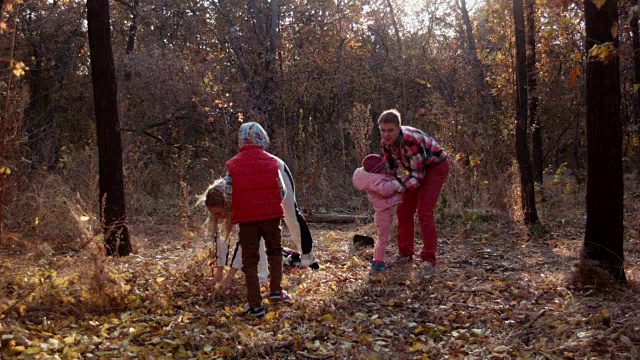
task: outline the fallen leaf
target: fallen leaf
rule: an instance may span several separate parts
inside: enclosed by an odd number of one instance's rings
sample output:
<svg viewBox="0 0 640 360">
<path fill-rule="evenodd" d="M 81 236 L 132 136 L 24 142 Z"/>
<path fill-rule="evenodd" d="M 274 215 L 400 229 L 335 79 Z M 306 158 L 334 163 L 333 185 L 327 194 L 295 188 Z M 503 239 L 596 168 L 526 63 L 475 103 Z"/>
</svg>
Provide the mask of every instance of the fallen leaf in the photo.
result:
<svg viewBox="0 0 640 360">
<path fill-rule="evenodd" d="M 598 8 L 596 9 L 599 9 L 605 4 L 607 0 L 592 0 L 593 4 Z"/>
<path fill-rule="evenodd" d="M 409 350 L 412 352 L 416 352 L 426 350 L 427 348 L 427 346 L 423 343 L 417 342 L 413 344 Z"/>
</svg>

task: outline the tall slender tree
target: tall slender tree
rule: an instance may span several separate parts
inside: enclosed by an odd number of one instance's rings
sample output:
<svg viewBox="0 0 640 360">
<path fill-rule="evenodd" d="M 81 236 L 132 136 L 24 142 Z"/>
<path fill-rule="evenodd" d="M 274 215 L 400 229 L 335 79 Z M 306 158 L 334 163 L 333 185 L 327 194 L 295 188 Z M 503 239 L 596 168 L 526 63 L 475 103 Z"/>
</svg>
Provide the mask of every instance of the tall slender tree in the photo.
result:
<svg viewBox="0 0 640 360">
<path fill-rule="evenodd" d="M 622 125 L 620 113 L 620 82 L 619 59 L 616 53 L 619 44 L 618 37 L 618 25 L 617 0 L 608 0 L 596 2 L 589 0 L 584 0 L 586 36 L 585 47 L 589 54 L 589 60 L 586 65 L 587 141 L 587 181 L 586 206 L 587 216 L 584 243 L 584 257 L 589 260 L 594 260 L 611 273 L 618 282 L 625 283 L 623 244 L 623 193 L 622 150 Z"/>
<path fill-rule="evenodd" d="M 94 96 L 99 162 L 99 185 L 100 217 L 103 221 L 106 249 L 108 256 L 117 254 L 123 256 L 130 254 L 131 248 L 126 218 L 124 183 L 122 164 L 121 138 L 119 127 L 117 96 L 117 87 L 111 40 L 109 5 L 109 0 L 87 0 L 87 14 L 91 69 Z"/>
<path fill-rule="evenodd" d="M 630 13 L 631 20 L 630 23 L 632 41 L 634 72 L 633 99 L 634 97 L 633 115 L 633 119 L 632 123 L 635 124 L 636 134 L 634 134 L 640 138 L 640 36 L 639 25 L 638 23 L 640 19 L 640 5 L 638 5 L 637 0 L 634 0 L 632 9 Z M 636 146 L 636 161 L 637 167 L 640 171 L 640 146 Z M 640 181 L 640 176 L 638 176 L 636 180 Z"/>
<path fill-rule="evenodd" d="M 485 80 L 486 75 L 485 72 L 484 67 L 478 55 L 475 38 L 474 37 L 473 29 L 465 0 L 459 0 L 459 6 L 461 13 L 465 31 L 467 46 L 467 55 L 473 65 L 474 69 L 473 75 L 476 88 L 480 93 L 484 102 L 489 102 L 490 98 L 487 96 Z"/>
<path fill-rule="evenodd" d="M 542 129 L 538 113 L 537 74 L 536 49 L 536 24 L 535 20 L 536 12 L 536 0 L 526 0 L 526 8 L 525 12 L 526 18 L 526 45 L 527 51 L 526 55 L 527 79 L 527 84 L 529 100 L 528 106 L 529 108 L 529 118 L 531 125 L 532 133 L 532 160 L 534 181 L 539 184 L 543 184 L 543 160 L 542 137 Z"/>
<path fill-rule="evenodd" d="M 525 24 L 524 17 L 523 0 L 513 0 L 513 11 L 515 30 L 516 60 L 516 156 L 519 170 L 521 190 L 521 204 L 524 217 L 524 223 L 530 225 L 538 222 L 538 218 L 536 209 L 532 167 L 529 151 L 527 137 L 527 88 L 526 81 L 527 77 L 526 64 L 525 33 Z"/>
</svg>

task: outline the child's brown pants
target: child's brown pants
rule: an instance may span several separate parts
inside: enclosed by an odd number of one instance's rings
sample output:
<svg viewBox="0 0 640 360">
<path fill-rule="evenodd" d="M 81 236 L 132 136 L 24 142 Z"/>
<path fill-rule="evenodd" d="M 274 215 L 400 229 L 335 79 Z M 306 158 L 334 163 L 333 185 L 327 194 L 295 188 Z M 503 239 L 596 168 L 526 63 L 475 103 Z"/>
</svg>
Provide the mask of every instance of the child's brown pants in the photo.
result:
<svg viewBox="0 0 640 360">
<path fill-rule="evenodd" d="M 262 306 L 262 300 L 258 275 L 259 249 L 259 243 L 261 237 L 265 239 L 266 252 L 269 260 L 270 284 L 270 292 L 281 292 L 281 288 L 283 251 L 281 240 L 281 234 L 280 219 L 271 219 L 252 222 L 239 223 L 239 241 L 242 248 L 242 255 L 243 265 L 242 270 L 245 276 L 247 291 L 247 298 L 249 305 L 254 308 Z"/>
</svg>

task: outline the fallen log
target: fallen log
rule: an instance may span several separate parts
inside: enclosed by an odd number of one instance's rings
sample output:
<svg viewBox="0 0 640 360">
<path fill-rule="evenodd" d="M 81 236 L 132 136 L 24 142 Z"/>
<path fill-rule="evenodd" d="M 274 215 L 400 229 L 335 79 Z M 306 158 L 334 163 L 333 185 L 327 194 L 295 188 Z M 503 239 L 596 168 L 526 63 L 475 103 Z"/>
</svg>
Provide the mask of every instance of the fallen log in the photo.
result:
<svg viewBox="0 0 640 360">
<path fill-rule="evenodd" d="M 304 216 L 308 223 L 326 223 L 341 224 L 352 223 L 358 221 L 369 221 L 373 218 L 369 216 L 354 215 L 340 214 L 308 214 Z"/>
</svg>

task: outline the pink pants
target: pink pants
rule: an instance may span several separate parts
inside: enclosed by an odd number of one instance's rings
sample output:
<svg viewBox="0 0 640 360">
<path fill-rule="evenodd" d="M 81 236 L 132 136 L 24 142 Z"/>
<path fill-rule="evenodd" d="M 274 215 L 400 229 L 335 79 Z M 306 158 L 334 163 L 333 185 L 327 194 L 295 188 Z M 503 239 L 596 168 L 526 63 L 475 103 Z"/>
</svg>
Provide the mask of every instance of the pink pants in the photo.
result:
<svg viewBox="0 0 640 360">
<path fill-rule="evenodd" d="M 384 262 L 384 257 L 386 249 L 389 239 L 390 235 L 390 231 L 392 224 L 392 214 L 393 206 L 384 210 L 376 211 L 374 217 L 374 222 L 376 226 L 378 238 L 375 244 L 374 253 L 374 262 Z"/>
<path fill-rule="evenodd" d="M 437 231 L 435 222 L 434 211 L 440 192 L 449 172 L 449 161 L 447 160 L 427 169 L 423 185 L 419 188 L 405 193 L 402 200 L 397 209 L 398 225 L 398 240 L 399 255 L 411 258 L 414 254 L 414 240 L 415 236 L 414 227 L 414 216 L 417 210 L 422 237 L 423 245 L 420 254 L 422 261 L 427 261 L 436 264 L 437 236 Z"/>
</svg>

